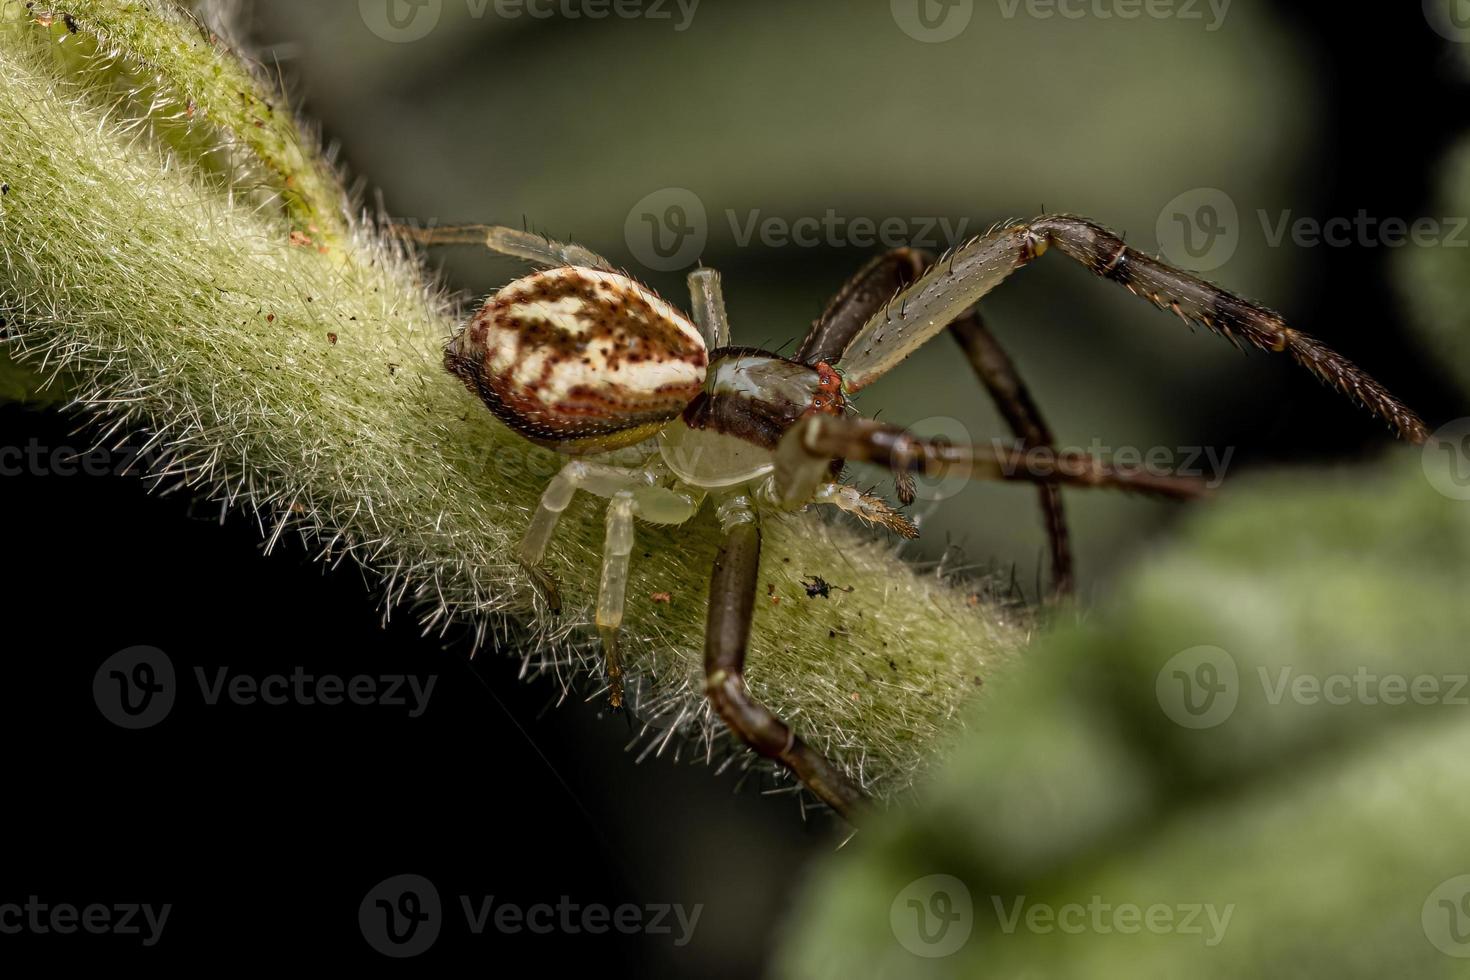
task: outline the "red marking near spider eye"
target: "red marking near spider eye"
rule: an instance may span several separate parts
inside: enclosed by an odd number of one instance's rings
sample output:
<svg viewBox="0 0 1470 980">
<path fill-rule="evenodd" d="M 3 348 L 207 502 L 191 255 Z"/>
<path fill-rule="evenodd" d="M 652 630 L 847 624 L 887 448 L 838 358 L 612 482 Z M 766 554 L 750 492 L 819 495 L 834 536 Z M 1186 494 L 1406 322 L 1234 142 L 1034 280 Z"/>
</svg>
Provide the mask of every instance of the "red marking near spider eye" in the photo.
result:
<svg viewBox="0 0 1470 980">
<path fill-rule="evenodd" d="M 818 377 L 818 385 L 809 412 L 842 416 L 846 405 L 841 390 L 841 378 L 833 368 L 825 362 L 819 362 L 815 367 Z"/>
</svg>

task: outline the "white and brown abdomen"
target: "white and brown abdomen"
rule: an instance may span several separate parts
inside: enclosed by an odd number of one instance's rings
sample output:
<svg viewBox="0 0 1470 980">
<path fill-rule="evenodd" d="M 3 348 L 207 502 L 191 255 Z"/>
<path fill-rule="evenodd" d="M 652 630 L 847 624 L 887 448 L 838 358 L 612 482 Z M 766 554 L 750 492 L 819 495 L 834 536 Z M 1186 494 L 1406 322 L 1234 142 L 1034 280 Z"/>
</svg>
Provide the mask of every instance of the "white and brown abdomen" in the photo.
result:
<svg viewBox="0 0 1470 980">
<path fill-rule="evenodd" d="M 539 272 L 513 282 L 492 296 L 446 348 L 445 365 L 505 423 L 530 440 L 568 454 L 600 453 L 648 439 L 699 394 L 708 370 L 708 350 L 696 326 L 648 288 L 621 274 L 579 267 L 565 267 Z"/>
</svg>

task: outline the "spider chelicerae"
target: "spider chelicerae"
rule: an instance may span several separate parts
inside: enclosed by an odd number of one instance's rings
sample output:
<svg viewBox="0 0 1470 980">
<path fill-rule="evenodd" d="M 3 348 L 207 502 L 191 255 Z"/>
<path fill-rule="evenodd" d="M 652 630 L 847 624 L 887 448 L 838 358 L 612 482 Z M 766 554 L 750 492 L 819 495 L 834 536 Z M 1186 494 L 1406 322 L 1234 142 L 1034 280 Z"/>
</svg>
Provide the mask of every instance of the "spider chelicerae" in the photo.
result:
<svg viewBox="0 0 1470 980">
<path fill-rule="evenodd" d="M 888 502 L 840 481 L 845 462 L 871 463 L 894 472 L 900 502 L 912 503 L 914 473 L 1035 483 L 1049 539 L 1053 594 L 1071 591 L 1072 563 L 1060 486 L 1110 487 L 1186 499 L 1204 489 L 1196 479 L 1116 468 L 1092 456 L 1056 453 L 1051 434 L 1012 362 L 973 308 L 988 292 L 1052 247 L 1185 321 L 1264 350 L 1282 352 L 1419 444 L 1429 437 L 1424 423 L 1365 372 L 1312 337 L 1288 327 L 1278 314 L 1137 251 L 1095 222 L 1064 214 L 1001 226 L 938 258 L 905 247 L 875 258 L 842 288 L 790 358 L 765 350 L 731 346 L 719 275 L 706 267 L 689 273 L 690 317 L 588 249 L 506 227 L 473 225 L 404 230 L 406 236 L 425 244 L 478 244 L 544 267 L 494 293 L 447 346 L 444 364 L 508 426 L 530 440 L 573 457 L 548 484 L 517 554 L 554 610 L 559 608 L 558 587 L 541 562 L 561 515 L 578 489 L 609 499 L 596 621 L 603 643 L 611 702 L 620 705 L 624 678 L 617 647 L 636 521 L 681 525 L 711 501 L 724 536 L 711 576 L 705 643 L 706 693 L 716 714 L 754 751 L 787 767 L 814 794 L 849 820 L 866 798 L 857 785 L 746 691 L 744 665 L 755 602 L 763 510 L 829 505 L 911 538 L 917 528 Z M 1016 438 L 1014 448 L 950 444 L 859 417 L 847 400 L 945 330 L 955 337 Z M 635 453 L 635 465 L 622 465 L 618 451 Z"/>
</svg>

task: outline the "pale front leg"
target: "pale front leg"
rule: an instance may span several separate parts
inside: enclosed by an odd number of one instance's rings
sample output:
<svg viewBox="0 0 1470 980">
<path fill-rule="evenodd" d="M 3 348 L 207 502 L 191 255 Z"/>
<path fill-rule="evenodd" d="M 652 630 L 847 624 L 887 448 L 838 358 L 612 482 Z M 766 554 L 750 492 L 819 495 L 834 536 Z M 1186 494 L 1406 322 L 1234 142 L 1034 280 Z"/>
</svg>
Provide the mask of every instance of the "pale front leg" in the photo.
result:
<svg viewBox="0 0 1470 980">
<path fill-rule="evenodd" d="M 661 524 L 683 524 L 698 511 L 704 495 L 659 485 L 668 476 L 659 465 L 634 469 L 578 460 L 568 463 L 547 486 L 516 555 L 542 593 L 554 613 L 561 610 L 560 596 L 554 579 L 541 563 L 562 515 L 579 489 L 611 499 L 606 514 L 606 532 L 595 621 L 604 648 L 612 705 L 621 706 L 623 696 L 622 665 L 617 643 L 624 610 L 635 517 Z"/>
<path fill-rule="evenodd" d="M 399 237 L 427 246 L 464 245 L 481 245 L 496 252 L 550 267 L 574 266 L 615 272 L 612 264 L 596 253 L 580 245 L 557 242 L 534 233 L 504 226 L 484 225 L 448 225 L 420 228 L 400 224 L 393 227 Z"/>
<path fill-rule="evenodd" d="M 623 699 L 623 671 L 618 646 L 618 634 L 623 619 L 630 558 L 634 539 L 634 519 L 637 507 L 632 492 L 624 491 L 614 496 L 608 506 L 605 520 L 606 532 L 595 622 L 603 644 L 609 688 L 609 700 L 613 707 L 620 707 Z"/>
<path fill-rule="evenodd" d="M 623 699 L 623 668 L 618 642 L 624 612 L 631 554 L 634 542 L 634 516 L 652 523 L 682 524 L 693 516 L 702 501 L 702 496 L 664 487 L 654 486 L 618 492 L 610 501 L 605 518 L 606 533 L 595 622 L 602 641 L 609 685 L 609 698 L 613 707 L 621 706 Z"/>
<path fill-rule="evenodd" d="M 601 496 L 610 497 L 622 491 L 651 487 L 656 478 L 654 474 L 641 469 L 629 469 L 582 461 L 573 461 L 565 465 L 546 487 L 530 525 L 518 549 L 517 558 L 530 575 L 553 612 L 559 612 L 561 607 L 560 595 L 555 580 L 542 565 L 546 549 L 562 515 L 580 488 Z"/>
</svg>

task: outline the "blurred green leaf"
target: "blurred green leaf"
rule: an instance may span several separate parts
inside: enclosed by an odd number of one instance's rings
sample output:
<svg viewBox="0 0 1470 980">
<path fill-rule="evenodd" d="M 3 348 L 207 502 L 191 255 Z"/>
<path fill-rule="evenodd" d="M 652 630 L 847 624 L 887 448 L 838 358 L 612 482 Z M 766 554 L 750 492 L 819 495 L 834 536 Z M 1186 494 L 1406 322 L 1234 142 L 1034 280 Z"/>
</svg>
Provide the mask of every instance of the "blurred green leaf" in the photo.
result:
<svg viewBox="0 0 1470 980">
<path fill-rule="evenodd" d="M 1470 700 L 1464 639 L 1470 634 L 1470 510 L 1447 456 L 1404 448 L 1376 468 L 1258 478 L 1192 520 L 1176 542 L 1140 567 L 1110 607 L 1041 641 L 1020 670 L 1002 677 L 971 722 L 970 734 L 934 780 L 923 806 L 882 816 L 810 882 L 788 935 L 779 973 L 792 977 L 1303 977 L 1464 976 L 1469 965 L 1470 857 Z"/>
<path fill-rule="evenodd" d="M 1437 195 L 1440 212 L 1446 216 L 1446 234 L 1439 244 L 1409 248 L 1400 253 L 1398 267 L 1400 291 L 1424 340 L 1440 357 L 1444 369 L 1465 388 L 1470 389 L 1470 229 L 1458 226 L 1470 216 L 1470 139 L 1453 149 L 1443 166 Z"/>
</svg>

